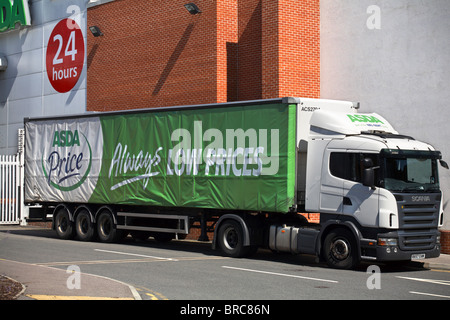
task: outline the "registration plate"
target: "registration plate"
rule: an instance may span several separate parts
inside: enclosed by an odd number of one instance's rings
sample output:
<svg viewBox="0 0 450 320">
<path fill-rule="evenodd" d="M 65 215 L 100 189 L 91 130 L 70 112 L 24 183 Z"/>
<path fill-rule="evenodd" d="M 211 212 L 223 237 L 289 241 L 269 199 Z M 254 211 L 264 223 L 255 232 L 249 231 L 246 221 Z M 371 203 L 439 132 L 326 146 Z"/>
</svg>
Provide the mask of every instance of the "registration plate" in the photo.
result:
<svg viewBox="0 0 450 320">
<path fill-rule="evenodd" d="M 412 254 L 411 256 L 411 260 L 418 260 L 425 259 L 426 256 L 425 253 L 420 253 L 422 254 Z"/>
</svg>

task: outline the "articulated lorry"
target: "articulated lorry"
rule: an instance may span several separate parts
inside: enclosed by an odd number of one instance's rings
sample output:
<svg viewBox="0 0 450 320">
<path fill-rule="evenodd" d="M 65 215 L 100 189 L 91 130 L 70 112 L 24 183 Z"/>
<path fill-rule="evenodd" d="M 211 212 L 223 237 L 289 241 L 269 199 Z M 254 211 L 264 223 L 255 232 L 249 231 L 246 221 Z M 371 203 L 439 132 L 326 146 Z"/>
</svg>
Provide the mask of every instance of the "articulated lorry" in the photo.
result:
<svg viewBox="0 0 450 320">
<path fill-rule="evenodd" d="M 397 133 L 387 120 L 377 114 L 358 114 L 359 103 L 341 101 L 285 97 L 276 99 L 84 114 L 58 117 L 25 119 L 25 203 L 40 204 L 53 216 L 53 227 L 60 238 L 112 242 L 130 234 L 137 238 L 153 237 L 160 242 L 187 235 L 192 227 L 201 227 L 203 241 L 208 231 L 213 232 L 212 246 L 233 257 L 249 256 L 262 246 L 273 251 L 317 255 L 334 268 L 352 268 L 362 260 L 395 261 L 437 257 L 440 253 L 440 234 L 437 228 L 443 224 L 443 196 L 439 187 L 438 164 L 445 166 L 441 153 L 428 144 Z M 320 213 L 320 223 L 310 223 L 299 212 Z"/>
</svg>

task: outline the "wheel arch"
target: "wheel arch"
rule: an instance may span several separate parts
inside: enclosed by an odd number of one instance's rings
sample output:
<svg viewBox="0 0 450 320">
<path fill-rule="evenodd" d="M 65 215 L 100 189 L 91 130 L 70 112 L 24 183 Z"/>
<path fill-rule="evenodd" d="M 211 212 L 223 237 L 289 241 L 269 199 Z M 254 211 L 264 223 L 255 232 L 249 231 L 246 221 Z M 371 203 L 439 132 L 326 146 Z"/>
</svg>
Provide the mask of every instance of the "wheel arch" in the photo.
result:
<svg viewBox="0 0 450 320">
<path fill-rule="evenodd" d="M 95 220 L 96 222 L 98 218 L 101 213 L 106 211 L 110 213 L 113 219 L 114 224 L 117 225 L 118 221 L 117 222 L 117 217 L 115 213 L 115 212 L 111 206 L 110 206 L 105 205 L 98 208 L 95 214 Z"/>
<path fill-rule="evenodd" d="M 73 214 L 73 218 L 76 219 L 76 217 L 83 209 L 87 211 L 89 213 L 90 219 L 92 223 L 95 223 L 95 218 L 90 207 L 84 204 L 80 205 L 75 209 L 75 210 Z"/>
<path fill-rule="evenodd" d="M 54 231 L 56 226 L 55 223 L 55 219 L 59 210 L 62 209 L 66 210 L 69 216 L 69 220 L 72 222 L 74 222 L 74 216 L 73 209 L 70 205 L 63 203 L 59 203 L 54 209 L 52 215 L 52 228 Z"/>
<path fill-rule="evenodd" d="M 328 221 L 323 225 L 321 233 L 318 238 L 319 240 L 316 247 L 316 251 L 321 257 L 323 250 L 323 244 L 326 237 L 331 231 L 342 228 L 350 231 L 353 235 L 357 248 L 358 258 L 361 258 L 361 249 L 360 240 L 362 237 L 361 233 L 355 224 L 350 221 L 331 220 L 333 221 Z"/>
</svg>

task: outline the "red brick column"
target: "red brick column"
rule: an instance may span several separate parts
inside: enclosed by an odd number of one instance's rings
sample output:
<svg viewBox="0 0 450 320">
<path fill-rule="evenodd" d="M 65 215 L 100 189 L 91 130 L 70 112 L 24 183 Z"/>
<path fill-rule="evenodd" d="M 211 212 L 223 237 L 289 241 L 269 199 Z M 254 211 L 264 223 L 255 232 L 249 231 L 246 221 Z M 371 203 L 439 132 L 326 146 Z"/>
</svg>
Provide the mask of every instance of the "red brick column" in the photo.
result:
<svg viewBox="0 0 450 320">
<path fill-rule="evenodd" d="M 287 96 L 294 96 L 316 98 L 320 98 L 320 0 L 312 0 L 299 1 L 293 0 L 281 0 L 275 1 L 263 0 L 262 17 L 263 28 L 262 45 L 263 87 L 263 98 L 271 98 Z"/>
<path fill-rule="evenodd" d="M 450 230 L 440 230 L 441 234 L 441 253 L 446 254 L 450 254 Z"/>
</svg>

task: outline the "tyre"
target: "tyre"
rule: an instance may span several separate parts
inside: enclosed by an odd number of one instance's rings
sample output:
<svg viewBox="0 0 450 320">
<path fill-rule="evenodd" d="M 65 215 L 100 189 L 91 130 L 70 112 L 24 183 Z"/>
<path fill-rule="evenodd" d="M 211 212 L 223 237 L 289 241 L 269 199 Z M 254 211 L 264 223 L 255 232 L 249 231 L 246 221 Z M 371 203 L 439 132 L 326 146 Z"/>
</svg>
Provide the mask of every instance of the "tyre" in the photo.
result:
<svg viewBox="0 0 450 320">
<path fill-rule="evenodd" d="M 356 242 L 353 235 L 349 229 L 338 228 L 331 231 L 326 237 L 324 243 L 323 252 L 324 258 L 328 265 L 333 268 L 342 269 L 351 269 L 355 267 L 359 262 L 358 258 L 357 247 Z"/>
<path fill-rule="evenodd" d="M 111 213 L 106 211 L 100 213 L 97 219 L 97 234 L 100 241 L 103 242 L 110 243 L 118 241 L 122 237 L 123 233 L 122 231 L 117 229 L 116 225 L 115 225 L 113 217 Z"/>
<path fill-rule="evenodd" d="M 241 224 L 236 221 L 232 220 L 225 220 L 221 225 L 219 229 L 217 238 L 218 244 L 221 250 L 226 256 L 235 257 L 246 257 L 256 252 L 257 248 L 256 246 L 244 246 L 244 235 Z"/>
<path fill-rule="evenodd" d="M 55 215 L 55 229 L 57 234 L 59 238 L 64 239 L 72 239 L 74 235 L 74 230 L 72 221 L 70 221 L 70 217 L 68 212 L 66 208 L 59 208 Z"/>
<path fill-rule="evenodd" d="M 82 209 L 77 215 L 76 217 L 75 224 L 75 228 L 78 239 L 82 241 L 90 241 L 94 238 L 95 234 L 95 228 L 94 224 L 91 219 L 90 214 L 86 209 Z"/>
</svg>

